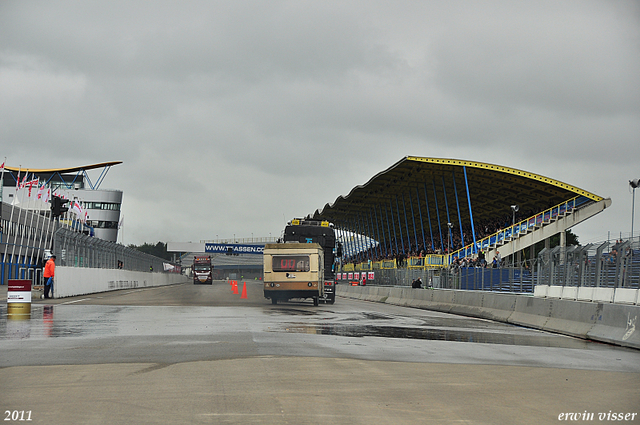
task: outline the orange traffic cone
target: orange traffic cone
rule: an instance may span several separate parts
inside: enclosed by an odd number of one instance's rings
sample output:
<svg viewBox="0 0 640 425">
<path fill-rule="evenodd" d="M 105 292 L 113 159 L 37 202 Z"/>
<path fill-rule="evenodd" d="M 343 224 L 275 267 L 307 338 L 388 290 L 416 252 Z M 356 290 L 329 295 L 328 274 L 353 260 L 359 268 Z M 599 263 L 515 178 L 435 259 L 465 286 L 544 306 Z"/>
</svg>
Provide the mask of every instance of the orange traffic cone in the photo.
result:
<svg viewBox="0 0 640 425">
<path fill-rule="evenodd" d="M 232 281 L 232 293 L 237 295 L 238 293 L 238 284 L 236 280 Z"/>
<path fill-rule="evenodd" d="M 243 299 L 247 299 L 247 293 L 246 286 L 246 282 L 243 282 L 243 288 L 242 293 L 240 298 Z"/>
</svg>

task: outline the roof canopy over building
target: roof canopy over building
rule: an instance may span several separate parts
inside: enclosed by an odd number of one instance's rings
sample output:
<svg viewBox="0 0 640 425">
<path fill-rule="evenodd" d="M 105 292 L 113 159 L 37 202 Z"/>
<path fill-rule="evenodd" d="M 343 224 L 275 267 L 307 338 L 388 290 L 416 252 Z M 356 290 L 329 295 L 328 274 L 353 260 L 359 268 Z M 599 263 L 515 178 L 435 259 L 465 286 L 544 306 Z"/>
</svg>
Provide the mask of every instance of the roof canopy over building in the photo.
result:
<svg viewBox="0 0 640 425">
<path fill-rule="evenodd" d="M 84 183 L 87 182 L 90 189 L 97 190 L 111 167 L 122 163 L 122 161 L 112 161 L 95 164 L 82 166 L 63 168 L 41 169 L 32 169 L 24 167 L 15 167 L 5 166 L 5 170 L 9 172 L 9 175 L 13 177 L 13 184 L 17 183 L 18 173 L 22 173 L 22 176 L 34 176 L 40 178 L 42 183 L 57 183 L 72 189 L 74 183 L 81 182 L 84 188 Z M 102 169 L 100 176 L 93 182 L 88 177 L 87 170 Z M 74 173 L 77 173 L 72 178 L 64 177 Z M 11 181 L 7 182 L 11 185 Z"/>
<path fill-rule="evenodd" d="M 379 239 L 389 240 L 403 238 L 415 247 L 423 239 L 441 239 L 435 234 L 442 232 L 446 233 L 448 227 L 458 234 L 466 234 L 464 245 L 471 243 L 472 221 L 478 233 L 478 226 L 502 219 L 511 223 L 512 205 L 518 205 L 518 218 L 524 218 L 574 198 L 579 197 L 588 203 L 602 201 L 602 197 L 566 183 L 540 175 L 508 167 L 473 161 L 407 156 L 372 178 L 366 183 L 353 189 L 348 195 L 339 197 L 332 203 L 312 214 L 313 218 L 331 221 L 338 227 Z M 430 231 L 433 237 L 429 238 Z"/>
</svg>

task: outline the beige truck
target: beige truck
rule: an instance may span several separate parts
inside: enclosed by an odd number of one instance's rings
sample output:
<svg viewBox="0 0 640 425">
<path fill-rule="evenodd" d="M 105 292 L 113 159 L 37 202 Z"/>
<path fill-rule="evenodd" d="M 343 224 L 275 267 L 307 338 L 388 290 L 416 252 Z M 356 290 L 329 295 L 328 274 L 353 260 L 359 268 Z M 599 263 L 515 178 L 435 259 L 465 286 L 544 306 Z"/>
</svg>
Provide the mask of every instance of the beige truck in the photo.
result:
<svg viewBox="0 0 640 425">
<path fill-rule="evenodd" d="M 318 243 L 279 243 L 275 244 L 266 244 L 264 250 L 264 297 L 271 300 L 273 305 L 279 302 L 297 298 L 305 299 L 312 298 L 315 306 L 319 304 L 319 298 L 324 298 L 324 268 L 323 249 Z"/>
</svg>

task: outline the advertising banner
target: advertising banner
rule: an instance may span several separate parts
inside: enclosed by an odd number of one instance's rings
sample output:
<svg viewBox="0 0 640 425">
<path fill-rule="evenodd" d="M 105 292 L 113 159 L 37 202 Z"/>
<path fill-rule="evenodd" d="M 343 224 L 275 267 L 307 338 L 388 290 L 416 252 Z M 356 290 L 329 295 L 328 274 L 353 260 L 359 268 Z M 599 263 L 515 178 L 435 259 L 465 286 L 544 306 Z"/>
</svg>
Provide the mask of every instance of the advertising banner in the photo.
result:
<svg viewBox="0 0 640 425">
<path fill-rule="evenodd" d="M 227 244 L 205 243 L 205 253 L 218 253 L 235 255 L 238 254 L 250 254 L 263 255 L 264 249 L 264 245 L 257 245 L 235 244 Z"/>
</svg>

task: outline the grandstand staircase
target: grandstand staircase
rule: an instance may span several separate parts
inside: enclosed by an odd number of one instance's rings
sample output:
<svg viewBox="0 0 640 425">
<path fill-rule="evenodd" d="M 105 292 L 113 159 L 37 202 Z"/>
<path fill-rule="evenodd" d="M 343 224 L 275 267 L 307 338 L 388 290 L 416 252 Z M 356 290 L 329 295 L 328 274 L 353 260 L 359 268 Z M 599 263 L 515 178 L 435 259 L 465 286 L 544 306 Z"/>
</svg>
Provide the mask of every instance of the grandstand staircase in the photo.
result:
<svg viewBox="0 0 640 425">
<path fill-rule="evenodd" d="M 611 198 L 594 201 L 583 196 L 579 196 L 527 219 L 476 242 L 476 248 L 484 250 L 486 259 L 489 263 L 499 250 L 502 259 L 545 240 L 574 226 L 599 213 L 611 205 Z M 452 255 L 460 258 L 474 255 L 473 243 L 460 250 Z"/>
</svg>

